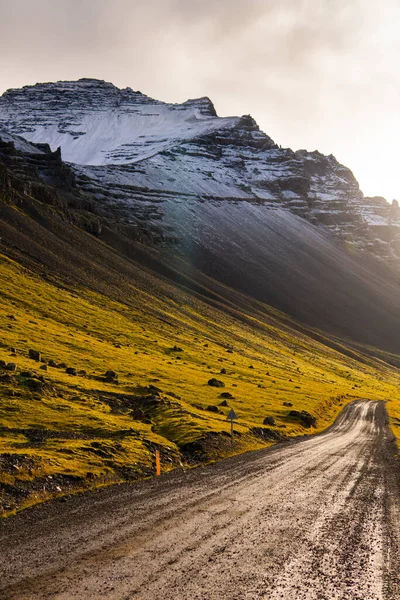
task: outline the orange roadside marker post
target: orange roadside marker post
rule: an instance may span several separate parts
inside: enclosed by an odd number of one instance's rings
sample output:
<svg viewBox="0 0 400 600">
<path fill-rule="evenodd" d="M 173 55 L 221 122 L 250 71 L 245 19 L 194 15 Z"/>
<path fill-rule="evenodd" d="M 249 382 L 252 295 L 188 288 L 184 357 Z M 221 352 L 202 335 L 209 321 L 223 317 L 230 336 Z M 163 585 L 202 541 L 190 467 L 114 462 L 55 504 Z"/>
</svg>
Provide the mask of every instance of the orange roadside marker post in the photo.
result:
<svg viewBox="0 0 400 600">
<path fill-rule="evenodd" d="M 160 454 L 159 450 L 156 450 L 155 452 L 156 470 L 156 476 L 160 476 L 161 472 L 161 465 L 160 458 Z"/>
</svg>

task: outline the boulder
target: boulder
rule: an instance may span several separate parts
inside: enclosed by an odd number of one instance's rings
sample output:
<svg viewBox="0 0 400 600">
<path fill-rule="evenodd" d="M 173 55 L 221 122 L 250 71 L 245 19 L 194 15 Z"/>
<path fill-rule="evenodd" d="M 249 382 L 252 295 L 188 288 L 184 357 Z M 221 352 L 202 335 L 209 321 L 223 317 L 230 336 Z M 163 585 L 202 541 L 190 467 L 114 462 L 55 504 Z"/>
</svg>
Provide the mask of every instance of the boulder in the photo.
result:
<svg viewBox="0 0 400 600">
<path fill-rule="evenodd" d="M 23 377 L 30 378 L 34 377 L 34 373 L 31 371 L 23 371 L 19 374 Z"/>
<path fill-rule="evenodd" d="M 315 417 L 306 411 L 300 411 L 292 410 L 289 412 L 289 416 L 294 418 L 295 419 L 299 420 L 304 427 L 316 427 L 317 422 Z"/>
<path fill-rule="evenodd" d="M 214 387 L 220 388 L 225 387 L 225 383 L 215 378 L 211 378 L 208 382 L 208 385 Z"/>
<path fill-rule="evenodd" d="M 44 384 L 41 380 L 34 378 L 28 378 L 27 381 L 27 385 L 29 389 L 33 392 L 42 392 L 44 388 Z"/>
<path fill-rule="evenodd" d="M 209 405 L 206 410 L 214 413 L 218 413 L 219 411 L 218 407 L 213 405 Z"/>
<path fill-rule="evenodd" d="M 283 439 L 281 434 L 279 432 L 272 430 L 268 428 L 259 427 L 255 427 L 251 429 L 250 428 L 250 432 L 254 434 L 255 436 L 260 438 L 265 441 L 278 441 L 282 439 Z"/>
<path fill-rule="evenodd" d="M 275 421 L 274 417 L 270 416 L 268 416 L 263 420 L 263 424 L 266 425 L 275 426 Z"/>
<path fill-rule="evenodd" d="M 110 382 L 114 381 L 118 379 L 118 377 L 117 373 L 112 370 L 108 370 L 105 374 L 104 376 L 106 380 L 106 381 Z"/>
<path fill-rule="evenodd" d="M 71 367 L 67 367 L 65 371 L 67 374 L 75 376 L 77 375 L 77 371 L 76 368 Z"/>
<path fill-rule="evenodd" d="M 40 352 L 36 350 L 30 349 L 29 352 L 29 358 L 36 361 L 41 362 L 41 354 Z"/>
<path fill-rule="evenodd" d="M 9 362 L 11 363 L 7 363 L 4 368 L 9 371 L 11 371 L 15 372 L 17 370 L 17 366 L 16 363 L 15 363 Z"/>
</svg>

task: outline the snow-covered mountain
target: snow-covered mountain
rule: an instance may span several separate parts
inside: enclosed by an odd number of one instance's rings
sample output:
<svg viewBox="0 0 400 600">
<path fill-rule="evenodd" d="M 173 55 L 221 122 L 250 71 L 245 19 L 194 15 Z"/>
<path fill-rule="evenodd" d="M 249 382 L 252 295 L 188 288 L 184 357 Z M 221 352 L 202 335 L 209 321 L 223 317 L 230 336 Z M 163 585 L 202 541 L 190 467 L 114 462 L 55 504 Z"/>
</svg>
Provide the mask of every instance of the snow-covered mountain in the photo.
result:
<svg viewBox="0 0 400 600">
<path fill-rule="evenodd" d="M 396 264 L 399 257 L 400 213 L 382 198 L 364 198 L 352 173 L 332 156 L 324 156 L 318 152 L 294 151 L 278 147 L 258 126 L 250 116 L 221 118 L 217 116 L 213 104 L 206 97 L 178 104 L 164 103 L 127 88 L 121 90 L 109 83 L 91 78 L 72 82 L 45 83 L 6 91 L 0 99 L 0 127 L 35 143 L 48 143 L 53 151 L 60 146 L 63 159 L 74 164 L 79 184 L 99 202 L 113 207 L 120 218 L 141 229 L 149 226 L 160 230 L 160 236 L 171 238 L 180 235 L 173 227 L 183 223 L 175 216 L 178 204 L 218 201 L 256 203 L 264 207 L 263 215 L 268 219 L 268 211 L 278 207 L 286 209 L 332 231 L 349 246 L 369 250 L 374 254 Z"/>
<path fill-rule="evenodd" d="M 110 83 L 88 79 L 83 79 L 76 82 L 63 82 L 44 84 L 9 90 L 0 99 L 1 114 L 0 123 L 6 126 L 10 133 L 18 134 L 33 142 L 41 142 L 45 139 L 53 149 L 61 146 L 64 160 L 84 165 L 124 164 L 141 161 L 169 148 L 177 143 L 196 137 L 235 126 L 239 118 L 216 119 L 215 109 L 208 98 L 189 100 L 181 105 L 164 103 L 150 98 L 140 92 L 135 92 L 129 88 L 121 90 Z"/>
</svg>

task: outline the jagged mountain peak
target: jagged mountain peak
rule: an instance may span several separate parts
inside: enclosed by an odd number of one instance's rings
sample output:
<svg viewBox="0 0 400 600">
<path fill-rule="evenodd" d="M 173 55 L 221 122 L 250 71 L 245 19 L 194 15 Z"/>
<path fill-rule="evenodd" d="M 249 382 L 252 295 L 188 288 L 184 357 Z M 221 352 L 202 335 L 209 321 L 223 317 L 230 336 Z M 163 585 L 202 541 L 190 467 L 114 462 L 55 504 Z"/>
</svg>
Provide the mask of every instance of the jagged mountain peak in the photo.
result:
<svg viewBox="0 0 400 600">
<path fill-rule="evenodd" d="M 101 80 L 84 78 L 77 81 L 61 81 L 53 83 L 41 83 L 7 91 L 0 98 L 0 122 L 10 133 L 21 135 L 31 142 L 48 142 L 53 150 L 60 145 L 64 160 L 84 165 L 123 164 L 135 162 L 153 155 L 179 143 L 218 130 L 235 127 L 239 121 L 238 117 L 221 118 L 217 116 L 214 106 L 208 97 L 188 100 L 181 104 L 172 104 L 153 99 L 139 91 L 134 91 L 130 88 L 119 89 L 111 83 Z"/>
<path fill-rule="evenodd" d="M 207 116 L 216 117 L 218 116 L 213 103 L 209 97 L 206 96 L 195 99 L 189 99 L 181 105 L 184 107 L 191 107 L 196 108 L 203 114 Z"/>
</svg>

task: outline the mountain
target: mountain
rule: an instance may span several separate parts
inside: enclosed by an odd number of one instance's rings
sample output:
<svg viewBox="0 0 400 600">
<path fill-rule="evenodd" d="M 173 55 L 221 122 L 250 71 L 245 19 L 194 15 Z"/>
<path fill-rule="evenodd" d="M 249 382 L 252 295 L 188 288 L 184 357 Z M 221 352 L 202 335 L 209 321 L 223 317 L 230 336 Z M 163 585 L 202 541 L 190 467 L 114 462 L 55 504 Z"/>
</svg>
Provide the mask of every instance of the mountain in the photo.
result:
<svg viewBox="0 0 400 600">
<path fill-rule="evenodd" d="M 161 260 L 195 280 L 202 274 L 282 310 L 307 324 L 359 342 L 398 351 L 400 346 L 399 288 L 398 284 L 400 223 L 398 209 L 381 198 L 364 198 L 352 173 L 332 156 L 280 148 L 264 133 L 250 116 L 219 118 L 209 98 L 190 100 L 182 104 L 166 104 L 129 89 L 121 90 L 104 81 L 83 79 L 78 81 L 41 84 L 8 91 L 0 98 L 0 124 L 9 134 L 21 136 L 32 143 L 48 143 L 54 152 L 60 146 L 62 158 L 69 162 L 75 186 L 102 223 L 102 236 L 119 244 L 122 238 L 143 243 L 160 254 Z M 119 232 L 117 238 L 109 233 L 110 228 Z"/>
<path fill-rule="evenodd" d="M 33 86 L 5 93 L 0 100 L 0 286 L 2 338 L 0 342 L 0 514 L 64 493 L 148 476 L 154 472 L 154 449 L 161 450 L 163 469 L 220 458 L 231 453 L 227 414 L 232 407 L 240 418 L 235 425 L 234 453 L 255 449 L 295 435 L 319 431 L 331 423 L 344 404 L 358 397 L 391 399 L 388 405 L 395 433 L 398 421 L 400 346 L 399 286 L 396 253 L 396 210 L 380 198 L 364 198 L 349 170 L 319 153 L 281 149 L 248 117 L 218 118 L 209 99 L 192 100 L 180 105 L 168 105 L 94 79 Z"/>
<path fill-rule="evenodd" d="M 351 171 L 336 161 L 334 157 L 301 150 L 296 152 L 278 147 L 257 125 L 251 116 L 219 118 L 212 103 L 207 97 L 176 104 L 164 103 L 128 88 L 121 90 L 110 83 L 91 79 L 82 79 L 76 82 L 61 82 L 35 85 L 5 92 L 0 99 L 0 123 L 11 133 L 21 135 L 31 142 L 47 142 L 53 150 L 61 146 L 63 160 L 86 166 L 114 166 L 111 170 L 90 169 L 86 172 L 121 194 L 118 199 L 129 201 L 135 188 L 142 188 L 168 196 L 172 194 L 220 199 L 257 200 L 266 204 L 280 205 L 316 223 L 323 224 L 353 245 L 368 247 L 376 253 L 398 258 L 398 248 L 389 246 L 394 234 L 380 234 L 380 229 L 393 227 L 399 233 L 399 212 L 382 198 L 364 198 Z M 123 187 L 132 185 L 134 189 L 127 189 L 125 195 Z"/>
</svg>

